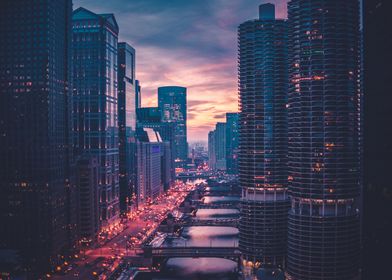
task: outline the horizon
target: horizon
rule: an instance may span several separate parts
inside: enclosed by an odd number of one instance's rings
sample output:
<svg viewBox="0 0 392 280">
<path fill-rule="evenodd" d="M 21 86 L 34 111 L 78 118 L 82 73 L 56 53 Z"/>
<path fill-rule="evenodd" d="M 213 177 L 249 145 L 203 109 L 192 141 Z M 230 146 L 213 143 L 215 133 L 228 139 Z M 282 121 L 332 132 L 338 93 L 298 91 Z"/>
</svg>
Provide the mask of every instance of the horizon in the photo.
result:
<svg viewBox="0 0 392 280">
<path fill-rule="evenodd" d="M 83 7 L 95 13 L 113 13 L 120 27 L 119 42 L 125 41 L 136 49 L 136 77 L 140 82 L 142 90 L 142 107 L 150 107 L 157 106 L 157 87 L 171 85 L 187 87 L 187 116 L 188 142 L 207 141 L 209 131 L 213 130 L 216 122 L 225 121 L 225 113 L 230 112 L 238 112 L 237 59 L 237 28 L 239 24 L 250 19 L 258 17 L 258 5 L 266 3 L 274 3 L 276 7 L 276 18 L 286 18 L 286 0 L 261 0 L 240 1 L 236 0 L 192 1 L 177 0 L 164 3 L 158 0 L 142 0 L 128 1 L 118 0 L 107 2 L 103 0 L 74 0 L 73 9 Z M 176 16 L 183 15 L 181 19 Z"/>
</svg>

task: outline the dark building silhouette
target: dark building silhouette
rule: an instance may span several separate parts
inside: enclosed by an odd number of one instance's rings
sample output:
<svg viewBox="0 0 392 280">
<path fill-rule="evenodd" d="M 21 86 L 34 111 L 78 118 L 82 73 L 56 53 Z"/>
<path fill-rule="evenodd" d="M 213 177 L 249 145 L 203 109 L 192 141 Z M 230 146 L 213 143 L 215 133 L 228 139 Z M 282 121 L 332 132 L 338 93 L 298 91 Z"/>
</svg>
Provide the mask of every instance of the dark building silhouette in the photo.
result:
<svg viewBox="0 0 392 280">
<path fill-rule="evenodd" d="M 97 190 L 98 183 L 99 165 L 97 159 L 86 155 L 85 157 L 79 158 L 77 162 L 76 173 L 76 183 L 78 187 L 78 207 L 72 210 L 78 214 L 78 229 L 81 243 L 86 246 L 91 245 L 96 239 L 99 228 L 99 207 L 98 188 Z"/>
<path fill-rule="evenodd" d="M 208 132 L 208 165 L 210 170 L 216 170 L 216 159 L 215 144 L 216 138 L 215 136 L 216 132 L 215 130 Z"/>
<path fill-rule="evenodd" d="M 78 8 L 73 13 L 73 77 L 74 81 L 73 102 L 73 119 L 76 153 L 79 157 L 87 155 L 97 158 L 100 165 L 98 185 L 100 220 L 100 227 L 106 229 L 113 227 L 119 216 L 119 158 L 118 105 L 117 79 L 118 61 L 118 26 L 113 14 L 96 14 L 84 8 Z"/>
<path fill-rule="evenodd" d="M 0 159 L 0 271 L 4 277 L 11 272 L 11 278 L 16 277 L 15 270 L 32 279 L 38 279 L 39 273 L 49 271 L 50 266 L 58 264 L 58 255 L 65 253 L 74 240 L 70 240 L 76 231 L 75 216 L 70 209 L 73 203 L 74 187 L 71 176 L 72 157 L 70 152 L 70 103 L 71 73 L 70 69 L 71 49 L 71 24 L 72 4 L 71 0 L 48 1 L 15 1 L 0 1 Z"/>
<path fill-rule="evenodd" d="M 363 27 L 364 49 L 364 97 L 365 103 L 364 134 L 364 188 L 363 197 L 364 201 L 363 238 L 364 249 L 363 254 L 363 279 L 368 280 L 385 278 L 390 272 L 390 252 L 392 252 L 392 191 L 390 181 L 390 160 L 392 156 L 392 126 L 388 124 L 392 123 L 392 111 L 390 106 L 392 99 L 391 69 L 392 59 L 391 51 L 392 47 L 392 38 L 390 28 L 392 24 L 392 18 L 390 14 L 392 10 L 392 1 L 386 0 L 365 0 L 364 5 L 364 22 Z"/>
<path fill-rule="evenodd" d="M 290 29 L 289 60 L 290 69 L 289 78 L 290 82 L 288 103 L 289 143 L 289 189 L 292 201 L 288 220 L 288 244 L 287 273 L 288 279 L 303 280 L 328 279 L 343 280 L 358 279 L 360 263 L 360 213 L 362 141 L 362 90 L 360 86 L 360 37 L 359 0 L 338 1 L 334 0 L 309 1 L 305 0 L 293 0 L 288 3 L 288 20 Z"/>
<path fill-rule="evenodd" d="M 135 137 L 136 129 L 136 111 L 138 99 L 137 98 L 137 86 L 135 79 L 135 50 L 128 44 L 121 41 L 118 45 L 118 115 L 119 137 L 119 164 L 120 176 L 119 180 L 120 192 L 120 209 L 123 214 L 128 212 L 130 209 L 136 183 L 136 141 Z"/>
<path fill-rule="evenodd" d="M 186 88 L 177 86 L 167 86 L 163 87 L 158 87 L 158 107 L 160 108 L 162 115 L 162 121 L 165 122 L 173 123 L 175 135 L 174 136 L 174 144 L 175 149 L 174 153 L 176 162 L 180 165 L 185 165 L 188 157 L 187 129 L 187 102 L 186 100 L 187 92 Z"/>
<path fill-rule="evenodd" d="M 140 81 L 138 80 L 135 81 L 136 89 L 136 108 L 140 108 L 142 107 L 141 104 L 141 88 Z"/>
<path fill-rule="evenodd" d="M 285 265 L 287 229 L 287 214 L 289 207 L 289 201 L 287 187 L 287 95 L 288 84 L 287 47 L 287 21 L 275 19 L 273 4 L 265 4 L 260 6 L 260 12 L 259 19 L 247 21 L 240 25 L 238 30 L 239 48 L 239 161 L 239 182 L 242 190 L 241 218 L 239 228 L 239 246 L 243 254 L 245 267 L 280 267 Z"/>
<path fill-rule="evenodd" d="M 239 113 L 226 113 L 226 169 L 228 174 L 238 174 L 238 153 L 239 139 L 238 135 L 239 129 Z"/>
</svg>

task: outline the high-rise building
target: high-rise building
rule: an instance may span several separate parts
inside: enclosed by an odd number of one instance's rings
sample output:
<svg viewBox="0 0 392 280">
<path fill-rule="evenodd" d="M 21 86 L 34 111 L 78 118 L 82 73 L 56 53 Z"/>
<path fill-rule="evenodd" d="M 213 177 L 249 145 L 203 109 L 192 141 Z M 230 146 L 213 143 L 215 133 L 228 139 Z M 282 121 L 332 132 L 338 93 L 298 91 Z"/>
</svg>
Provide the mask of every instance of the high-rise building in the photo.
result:
<svg viewBox="0 0 392 280">
<path fill-rule="evenodd" d="M 80 240 L 83 244 L 87 246 L 93 243 L 99 230 L 99 211 L 98 188 L 97 190 L 98 182 L 99 167 L 98 160 L 95 158 L 90 156 L 86 156 L 78 159 L 76 167 L 76 183 L 78 187 L 78 207 L 72 211 L 78 212 L 78 225 Z"/>
<path fill-rule="evenodd" d="M 140 108 L 142 107 L 141 104 L 141 88 L 140 81 L 138 80 L 135 81 L 136 89 L 136 108 Z"/>
<path fill-rule="evenodd" d="M 99 171 L 99 183 L 98 187 L 100 219 L 100 227 L 114 226 L 119 214 L 119 165 L 118 108 L 117 76 L 118 66 L 118 26 L 113 14 L 96 14 L 84 8 L 78 8 L 73 13 L 73 75 L 74 81 L 73 104 L 73 119 L 76 151 L 77 155 L 89 155 L 97 158 L 100 166 Z"/>
<path fill-rule="evenodd" d="M 0 159 L 0 273 L 7 278 L 17 278 L 15 269 L 29 279 L 38 279 L 41 272 L 49 271 L 50 266 L 57 264 L 58 256 L 65 252 L 70 242 L 68 229 L 76 231 L 74 222 L 69 218 L 71 198 L 67 195 L 73 192 L 74 187 L 71 177 L 71 169 L 72 160 L 70 148 L 70 99 L 71 77 L 70 65 L 71 53 L 71 26 L 72 0 L 44 1 L 16 1 L 0 1 Z"/>
<path fill-rule="evenodd" d="M 210 170 L 215 170 L 216 168 L 216 162 L 215 143 L 215 129 L 214 131 L 210 131 L 208 134 L 208 165 Z"/>
<path fill-rule="evenodd" d="M 167 166 L 163 166 L 168 162 L 164 159 L 165 153 L 165 146 L 158 131 L 151 128 L 139 128 L 137 134 L 138 134 L 137 149 L 137 172 L 138 176 L 137 193 L 137 198 L 138 206 L 148 202 L 153 202 L 163 191 L 163 184 L 168 174 Z"/>
<path fill-rule="evenodd" d="M 360 81 L 360 39 L 359 0 L 338 1 L 334 0 L 293 0 L 288 3 L 288 20 L 290 28 L 289 53 L 289 78 L 290 82 L 288 102 L 289 172 L 289 189 L 292 202 L 288 220 L 288 246 L 287 269 L 288 279 L 303 280 L 318 279 L 341 280 L 358 279 L 360 263 L 360 223 L 361 165 L 361 127 L 362 103 Z"/>
<path fill-rule="evenodd" d="M 174 134 L 175 159 L 180 165 L 184 165 L 188 157 L 187 129 L 187 103 L 186 98 L 187 92 L 186 88 L 177 86 L 167 86 L 163 87 L 158 87 L 158 107 L 160 108 L 162 115 L 162 121 L 174 123 L 174 127 L 175 135 Z"/>
<path fill-rule="evenodd" d="M 219 121 L 216 125 L 215 132 L 215 151 L 216 169 L 219 170 L 226 170 L 226 123 L 220 122 Z"/>
<path fill-rule="evenodd" d="M 289 200 L 287 190 L 287 95 L 288 84 L 287 47 L 287 21 L 275 19 L 274 4 L 264 4 L 259 7 L 259 19 L 247 21 L 240 25 L 238 30 L 239 42 L 239 98 L 240 104 L 239 123 L 239 181 L 242 188 L 241 218 L 239 229 L 239 247 L 243 254 L 243 260 L 246 267 L 279 267 L 285 264 L 287 232 L 287 214 L 289 206 Z"/>
<path fill-rule="evenodd" d="M 175 179 L 175 166 L 174 162 L 175 156 L 174 127 L 174 123 L 170 122 L 162 122 L 162 116 L 161 111 L 159 107 L 145 107 L 137 109 L 137 128 L 151 128 L 158 132 L 164 142 L 168 142 L 169 146 L 168 148 L 170 152 L 170 157 L 165 157 L 168 159 L 170 175 L 165 181 L 164 186 L 164 190 L 167 190 L 174 181 Z"/>
<path fill-rule="evenodd" d="M 130 209 L 135 188 L 136 182 L 136 140 L 135 136 L 136 130 L 136 125 L 137 91 L 137 85 L 135 79 L 135 49 L 125 42 L 120 42 L 118 45 L 118 114 L 119 140 L 119 169 L 120 173 L 119 178 L 119 184 L 120 192 L 119 196 L 121 213 L 127 213 Z"/>
<path fill-rule="evenodd" d="M 238 133 L 239 113 L 226 113 L 226 169 L 228 174 L 238 174 L 238 154 L 239 140 Z"/>
</svg>

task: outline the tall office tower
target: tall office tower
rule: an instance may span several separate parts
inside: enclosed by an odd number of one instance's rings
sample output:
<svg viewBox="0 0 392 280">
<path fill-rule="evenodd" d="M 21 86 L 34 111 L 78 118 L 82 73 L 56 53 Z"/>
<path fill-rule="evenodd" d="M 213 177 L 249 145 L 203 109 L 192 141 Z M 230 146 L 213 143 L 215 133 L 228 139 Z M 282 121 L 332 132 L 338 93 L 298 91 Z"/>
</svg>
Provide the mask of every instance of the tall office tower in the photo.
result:
<svg viewBox="0 0 392 280">
<path fill-rule="evenodd" d="M 140 81 L 138 80 L 135 81 L 136 93 L 136 108 L 140 108 L 142 107 L 141 104 L 141 88 Z"/>
<path fill-rule="evenodd" d="M 155 198 L 163 192 L 163 183 L 162 179 L 166 175 L 162 175 L 162 171 L 166 172 L 163 166 L 161 165 L 166 163 L 162 158 L 165 154 L 164 149 L 164 144 L 158 132 L 151 128 L 138 128 L 137 157 L 138 190 L 137 191 L 137 201 L 139 206 L 149 202 L 153 202 Z"/>
<path fill-rule="evenodd" d="M 100 228 L 105 231 L 110 226 L 114 225 L 119 213 L 119 147 L 117 114 L 118 110 L 117 79 L 117 46 L 118 26 L 112 13 L 99 15 L 83 8 L 79 8 L 73 12 L 73 75 L 74 81 L 73 104 L 73 118 L 76 155 L 87 155 L 97 158 L 100 166 L 99 171 L 99 181 L 98 190 L 99 196 Z"/>
<path fill-rule="evenodd" d="M 151 128 L 158 132 L 164 142 L 168 142 L 169 146 L 170 157 L 168 157 L 169 169 L 169 177 L 165 181 L 164 186 L 164 190 L 167 190 L 174 181 L 175 179 L 175 165 L 174 161 L 175 157 L 174 127 L 174 123 L 170 122 L 162 122 L 162 116 L 161 111 L 159 107 L 145 107 L 137 109 L 137 128 Z M 168 152 L 167 150 L 164 151 Z"/>
<path fill-rule="evenodd" d="M 186 92 L 186 88 L 182 87 L 174 86 L 167 86 L 163 87 L 158 87 L 158 105 L 161 110 L 163 122 L 170 122 L 174 123 L 175 135 L 175 141 L 174 139 L 175 147 L 175 160 L 181 165 L 185 164 L 188 156 L 187 129 L 187 111 Z"/>
<path fill-rule="evenodd" d="M 226 169 L 228 174 L 238 174 L 238 155 L 239 139 L 238 135 L 239 113 L 226 113 Z"/>
<path fill-rule="evenodd" d="M 359 5 L 359 0 L 314 0 L 293 0 L 288 3 L 288 18 L 290 29 L 289 57 L 290 69 L 289 77 L 290 81 L 288 102 L 289 140 L 289 189 L 292 202 L 288 220 L 288 246 L 287 269 L 288 279 L 305 280 L 325 279 L 341 280 L 358 279 L 360 254 L 360 222 L 359 211 L 361 187 L 361 112 Z"/>
<path fill-rule="evenodd" d="M 118 45 L 118 114 L 119 140 L 119 164 L 120 176 L 119 180 L 120 194 L 120 210 L 123 214 L 127 213 L 130 209 L 135 188 L 136 180 L 136 141 L 135 137 L 136 129 L 136 115 L 137 101 L 135 75 L 135 49 L 125 42 L 120 42 Z"/>
<path fill-rule="evenodd" d="M 215 170 L 216 168 L 216 162 L 215 143 L 215 129 L 214 131 L 210 131 L 208 134 L 208 165 L 210 170 Z"/>
<path fill-rule="evenodd" d="M 216 125 L 215 130 L 215 153 L 216 165 L 216 169 L 221 170 L 226 170 L 226 123 L 220 122 L 219 121 Z"/>
<path fill-rule="evenodd" d="M 72 4 L 71 0 L 48 1 L 16 1 L 0 1 L 0 160 L 0 273 L 7 278 L 17 278 L 19 271 L 30 279 L 38 279 L 38 274 L 49 270 L 50 266 L 56 264 L 57 256 L 63 253 L 69 242 L 67 228 L 75 228 L 68 224 L 69 202 L 67 195 L 72 185 L 70 181 L 70 116 L 69 112 L 70 96 L 71 22 Z"/>
<path fill-rule="evenodd" d="M 289 206 L 289 200 L 287 190 L 287 96 L 288 82 L 287 49 L 287 21 L 275 19 L 274 4 L 264 4 L 259 7 L 260 13 L 258 19 L 245 22 L 239 26 L 238 34 L 239 38 L 239 97 L 240 101 L 239 150 L 239 181 L 242 188 L 242 197 L 239 245 L 242 252 L 245 267 L 279 267 L 285 265 L 287 226 L 287 214 Z"/>
</svg>

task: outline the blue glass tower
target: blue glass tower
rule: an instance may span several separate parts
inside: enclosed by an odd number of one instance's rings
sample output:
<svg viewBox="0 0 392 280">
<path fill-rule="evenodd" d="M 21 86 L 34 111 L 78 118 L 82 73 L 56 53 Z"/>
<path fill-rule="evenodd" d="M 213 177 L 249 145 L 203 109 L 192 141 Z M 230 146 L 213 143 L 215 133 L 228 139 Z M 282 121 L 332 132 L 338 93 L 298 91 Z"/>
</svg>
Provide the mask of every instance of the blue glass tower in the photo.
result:
<svg viewBox="0 0 392 280">
<path fill-rule="evenodd" d="M 136 183 L 136 142 L 135 138 L 136 128 L 136 114 L 137 102 L 138 102 L 136 93 L 137 89 L 137 85 L 135 79 L 135 49 L 125 42 L 118 43 L 118 115 L 119 137 L 119 162 L 120 176 L 119 180 L 120 190 L 120 209 L 122 213 L 126 213 L 131 205 Z"/>
<path fill-rule="evenodd" d="M 100 166 L 99 171 L 99 185 L 97 186 L 99 195 L 99 208 L 100 226 L 105 227 L 109 225 L 113 225 L 119 213 L 119 169 L 118 94 L 117 70 L 118 66 L 118 26 L 112 13 L 99 15 L 83 8 L 78 8 L 73 13 L 73 75 L 74 81 L 73 104 L 73 119 L 76 155 L 89 155 L 97 158 Z"/>
<path fill-rule="evenodd" d="M 187 130 L 187 104 L 186 97 L 187 93 L 186 88 L 177 86 L 167 86 L 163 87 L 158 87 L 158 106 L 162 113 L 162 121 L 174 123 L 175 137 L 174 135 L 175 151 L 174 151 L 176 162 L 186 162 L 188 155 Z"/>
<path fill-rule="evenodd" d="M 339 0 L 291 0 L 288 5 L 288 18 L 290 29 L 289 77 L 290 81 L 288 103 L 289 131 L 289 189 L 292 201 L 288 224 L 288 252 L 287 265 L 288 279 L 305 280 L 345 280 L 358 279 L 360 256 L 360 205 L 361 181 L 361 114 L 360 61 L 359 0 Z"/>
<path fill-rule="evenodd" d="M 260 19 L 248 21 L 240 25 L 238 30 L 239 44 L 239 96 L 240 102 L 239 123 L 239 181 L 242 188 L 242 196 L 239 245 L 243 255 L 244 265 L 251 268 L 264 267 L 279 267 L 285 265 L 287 226 L 287 215 L 289 204 L 287 189 L 287 107 L 288 72 L 287 59 L 287 21 L 275 19 L 274 4 L 265 4 L 260 6 Z"/>
</svg>

